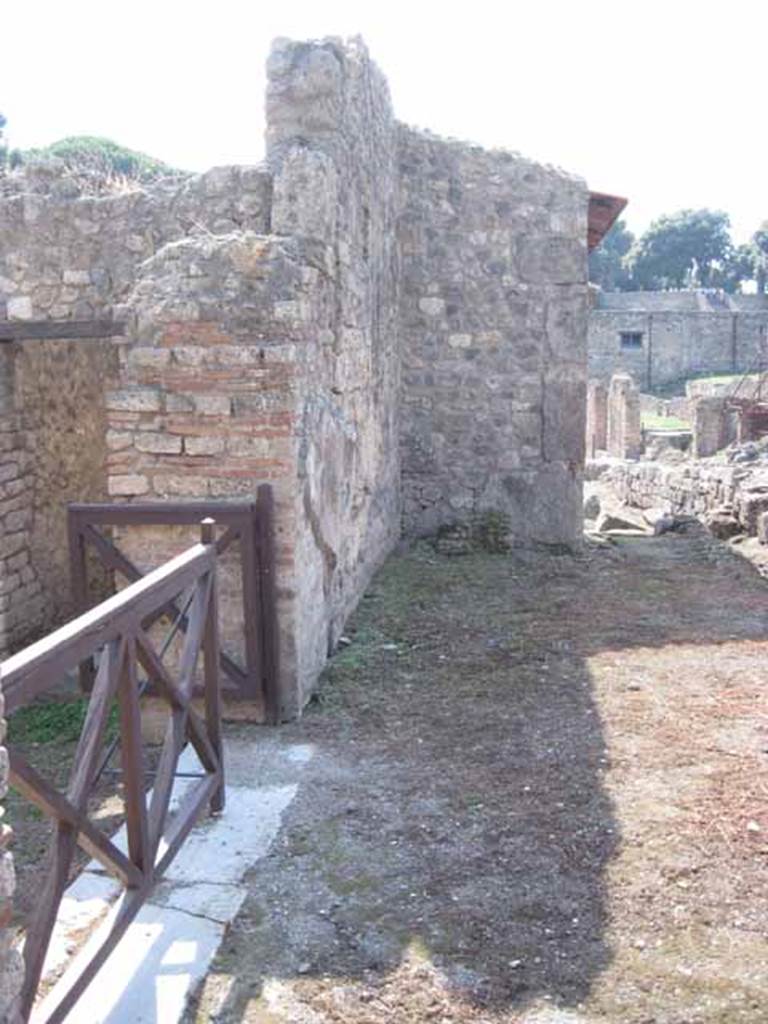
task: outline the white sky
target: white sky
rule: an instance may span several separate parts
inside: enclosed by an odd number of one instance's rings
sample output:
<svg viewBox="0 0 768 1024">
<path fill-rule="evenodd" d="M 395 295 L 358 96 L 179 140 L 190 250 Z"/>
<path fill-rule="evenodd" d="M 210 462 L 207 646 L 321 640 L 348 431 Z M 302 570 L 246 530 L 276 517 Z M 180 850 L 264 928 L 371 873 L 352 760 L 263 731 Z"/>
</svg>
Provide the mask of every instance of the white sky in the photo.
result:
<svg viewBox="0 0 768 1024">
<path fill-rule="evenodd" d="M 767 136 L 764 113 L 768 92 L 765 52 L 768 6 L 764 0 L 510 0 L 461 2 L 371 0 L 130 0 L 3 0 L 0 9 L 0 109 L 8 118 L 9 143 L 24 148 L 74 134 L 101 134 L 185 168 L 202 170 L 215 164 L 258 161 L 262 156 L 264 65 L 271 38 L 362 34 L 390 83 L 396 115 L 403 121 L 443 134 L 513 149 L 585 176 L 592 188 L 629 197 L 628 222 L 641 231 L 654 216 L 686 207 L 716 207 L 730 213 L 737 241 L 745 240 L 768 214 Z"/>
</svg>

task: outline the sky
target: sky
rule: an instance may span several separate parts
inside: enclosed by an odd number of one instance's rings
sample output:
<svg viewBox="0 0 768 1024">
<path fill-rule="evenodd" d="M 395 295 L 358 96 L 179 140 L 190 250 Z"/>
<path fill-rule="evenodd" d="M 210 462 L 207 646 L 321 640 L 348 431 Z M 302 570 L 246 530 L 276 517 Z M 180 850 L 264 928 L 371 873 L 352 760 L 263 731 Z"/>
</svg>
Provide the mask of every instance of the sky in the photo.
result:
<svg viewBox="0 0 768 1024">
<path fill-rule="evenodd" d="M 387 0 L 247 0 L 130 0 L 3 0 L 1 24 L 0 109 L 8 119 L 8 142 L 22 148 L 44 145 L 69 134 L 103 135 L 189 170 L 230 163 L 256 163 L 262 158 L 264 66 L 272 38 L 361 35 L 388 78 L 397 118 L 444 135 L 511 149 L 585 177 L 592 189 L 628 197 L 626 222 L 639 233 L 657 216 L 685 208 L 720 208 L 730 215 L 736 241 L 744 241 L 768 215 L 768 136 L 763 113 L 768 95 L 764 56 L 768 13 L 765 0 L 642 0 L 475 0 L 471 3 Z"/>
</svg>

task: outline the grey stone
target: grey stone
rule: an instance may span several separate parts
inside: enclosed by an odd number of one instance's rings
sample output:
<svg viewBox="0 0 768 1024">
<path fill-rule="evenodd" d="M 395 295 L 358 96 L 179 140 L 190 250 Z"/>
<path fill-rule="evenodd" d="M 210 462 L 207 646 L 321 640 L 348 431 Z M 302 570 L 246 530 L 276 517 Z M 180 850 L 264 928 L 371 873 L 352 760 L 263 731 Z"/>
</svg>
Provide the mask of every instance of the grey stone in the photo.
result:
<svg viewBox="0 0 768 1024">
<path fill-rule="evenodd" d="M 633 514 L 631 510 L 623 511 L 606 511 L 601 512 L 595 527 L 597 533 L 606 533 L 618 530 L 628 530 L 648 533 L 649 531 L 641 516 L 637 514 Z"/>
<path fill-rule="evenodd" d="M 600 499 L 598 495 L 593 493 L 588 496 L 585 500 L 583 509 L 585 518 L 590 519 L 596 519 L 600 515 L 601 507 Z"/>
<path fill-rule="evenodd" d="M 704 520 L 707 527 L 712 535 L 721 540 L 726 540 L 735 536 L 743 531 L 742 527 L 739 521 L 730 509 L 715 509 L 706 515 Z"/>
</svg>

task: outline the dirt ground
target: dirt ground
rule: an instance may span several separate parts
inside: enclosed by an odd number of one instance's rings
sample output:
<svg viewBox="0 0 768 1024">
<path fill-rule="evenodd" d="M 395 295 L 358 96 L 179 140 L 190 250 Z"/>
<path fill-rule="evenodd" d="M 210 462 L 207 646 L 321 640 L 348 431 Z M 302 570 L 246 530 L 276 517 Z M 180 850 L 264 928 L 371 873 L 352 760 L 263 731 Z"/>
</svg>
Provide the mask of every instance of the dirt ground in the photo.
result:
<svg viewBox="0 0 768 1024">
<path fill-rule="evenodd" d="M 765 678 L 768 643 L 768 589 L 753 567 L 716 542 L 697 532 L 628 540 L 578 556 L 546 554 L 441 558 L 425 547 L 391 560 L 364 600 L 349 633 L 352 643 L 335 658 L 317 700 L 300 723 L 285 727 L 289 739 L 316 745 L 312 779 L 301 788 L 273 850 L 250 876 L 251 894 L 225 942 L 187 1023 L 214 1020 L 224 1024 L 384 1024 L 388 1022 L 571 1024 L 727 1024 L 768 1022 L 766 863 L 768 856 L 768 701 Z"/>
</svg>

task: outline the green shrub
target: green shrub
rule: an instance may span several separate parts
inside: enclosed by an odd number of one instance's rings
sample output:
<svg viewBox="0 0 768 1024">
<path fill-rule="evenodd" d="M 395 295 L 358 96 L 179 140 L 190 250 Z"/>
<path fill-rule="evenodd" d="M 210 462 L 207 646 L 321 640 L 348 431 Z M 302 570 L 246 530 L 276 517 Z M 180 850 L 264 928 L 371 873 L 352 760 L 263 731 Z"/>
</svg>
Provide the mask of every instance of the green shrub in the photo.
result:
<svg viewBox="0 0 768 1024">
<path fill-rule="evenodd" d="M 105 138 L 90 136 L 72 136 L 60 140 L 48 146 L 22 151 L 21 160 L 55 158 L 62 161 L 70 172 L 76 175 L 88 175 L 107 178 L 116 177 L 144 183 L 167 177 L 179 176 L 185 173 L 143 153 L 129 149 Z"/>
</svg>

